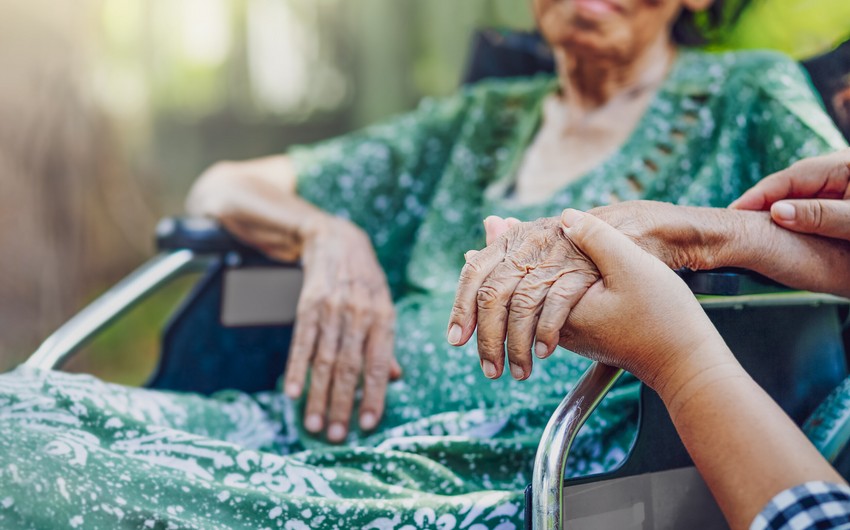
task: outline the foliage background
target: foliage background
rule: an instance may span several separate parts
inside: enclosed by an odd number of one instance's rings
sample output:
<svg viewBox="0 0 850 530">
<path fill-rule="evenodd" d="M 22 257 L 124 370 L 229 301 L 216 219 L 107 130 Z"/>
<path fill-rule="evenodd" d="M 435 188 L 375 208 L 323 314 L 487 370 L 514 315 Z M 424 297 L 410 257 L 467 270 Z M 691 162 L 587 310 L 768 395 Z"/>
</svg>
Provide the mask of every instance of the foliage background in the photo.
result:
<svg viewBox="0 0 850 530">
<path fill-rule="evenodd" d="M 43 338 L 87 302 L 153 254 L 152 231 L 159 217 L 181 212 L 183 197 L 197 174 L 219 159 L 239 159 L 281 152 L 291 145 L 337 135 L 412 107 L 422 96 L 448 94 L 457 88 L 466 59 L 471 32 L 477 27 L 533 27 L 526 0 L 0 0 L 0 337 L 0 371 L 23 361 Z M 771 46 L 810 55 L 850 33 L 850 3 L 845 0 L 755 0 L 756 8 L 741 21 L 742 30 L 724 35 L 726 45 L 753 47 Z M 89 371 L 112 381 L 142 383 L 157 358 L 158 329 L 188 283 L 159 294 L 92 345 L 70 368 Z"/>
</svg>

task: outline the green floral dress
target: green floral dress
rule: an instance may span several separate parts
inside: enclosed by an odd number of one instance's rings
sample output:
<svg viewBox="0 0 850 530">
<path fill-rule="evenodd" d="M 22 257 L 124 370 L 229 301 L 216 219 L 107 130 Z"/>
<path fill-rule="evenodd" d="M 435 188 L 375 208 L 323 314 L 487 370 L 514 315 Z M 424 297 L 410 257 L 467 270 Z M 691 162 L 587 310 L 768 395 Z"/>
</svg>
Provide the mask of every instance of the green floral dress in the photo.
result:
<svg viewBox="0 0 850 530">
<path fill-rule="evenodd" d="M 483 247 L 482 219 L 490 213 L 527 219 L 558 214 L 565 207 L 589 208 L 616 200 L 652 199 L 723 207 L 760 178 L 797 160 L 845 146 L 793 62 L 769 52 L 711 55 L 683 51 L 639 125 L 618 153 L 544 203 L 520 206 L 510 199 L 510 189 L 524 152 L 539 126 L 542 99 L 557 88 L 551 77 L 481 83 L 445 100 L 427 100 L 414 112 L 345 137 L 291 151 L 299 171 L 298 193 L 322 208 L 356 222 L 370 235 L 393 289 L 398 315 L 396 352 L 406 377 L 389 388 L 385 418 L 376 433 L 364 434 L 355 429 L 346 445 L 337 448 L 305 433 L 301 426 L 302 405 L 274 392 L 250 395 L 232 391 L 209 397 L 165 393 L 106 384 L 88 376 L 18 369 L 0 378 L 0 528 L 82 528 L 222 528 L 512 529 L 522 527 L 522 489 L 530 482 L 532 461 L 543 427 L 556 406 L 589 364 L 565 350 L 536 365 L 529 381 L 486 380 L 480 372 L 475 345 L 454 349 L 444 341 L 447 319 L 465 250 Z M 611 393 L 578 438 L 567 473 L 574 475 L 605 471 L 624 459 L 633 436 L 637 383 L 628 379 Z"/>
</svg>

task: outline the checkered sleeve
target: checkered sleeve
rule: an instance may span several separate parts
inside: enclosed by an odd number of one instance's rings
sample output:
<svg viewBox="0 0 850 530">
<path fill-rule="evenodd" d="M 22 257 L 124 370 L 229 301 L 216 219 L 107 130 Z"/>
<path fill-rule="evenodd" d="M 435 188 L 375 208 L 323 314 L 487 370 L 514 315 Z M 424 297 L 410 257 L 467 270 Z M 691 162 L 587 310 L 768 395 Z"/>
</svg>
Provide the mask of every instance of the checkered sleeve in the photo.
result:
<svg viewBox="0 0 850 530">
<path fill-rule="evenodd" d="M 784 491 L 775 496 L 755 519 L 749 530 L 783 530 L 850 529 L 850 489 L 845 485 L 817 481 L 803 484 Z"/>
</svg>

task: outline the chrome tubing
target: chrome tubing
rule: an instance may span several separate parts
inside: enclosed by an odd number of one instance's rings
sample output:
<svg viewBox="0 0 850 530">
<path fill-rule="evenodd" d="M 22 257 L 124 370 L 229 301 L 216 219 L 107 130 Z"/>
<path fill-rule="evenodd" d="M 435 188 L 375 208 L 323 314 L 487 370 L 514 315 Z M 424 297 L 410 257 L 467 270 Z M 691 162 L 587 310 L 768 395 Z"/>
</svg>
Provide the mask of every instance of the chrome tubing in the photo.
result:
<svg viewBox="0 0 850 530">
<path fill-rule="evenodd" d="M 143 265 L 95 300 L 48 337 L 23 365 L 28 367 L 47 370 L 58 368 L 80 347 L 100 331 L 166 283 L 181 275 L 206 269 L 214 257 L 198 255 L 190 250 L 183 249 L 160 254 Z"/>
<path fill-rule="evenodd" d="M 532 529 L 537 530 L 560 530 L 565 519 L 562 513 L 564 471 L 571 446 L 577 434 L 589 416 L 596 408 L 624 371 L 595 361 L 578 382 L 571 392 L 565 397 L 549 420 L 539 444 L 534 463 L 532 485 L 533 513 Z"/>
</svg>

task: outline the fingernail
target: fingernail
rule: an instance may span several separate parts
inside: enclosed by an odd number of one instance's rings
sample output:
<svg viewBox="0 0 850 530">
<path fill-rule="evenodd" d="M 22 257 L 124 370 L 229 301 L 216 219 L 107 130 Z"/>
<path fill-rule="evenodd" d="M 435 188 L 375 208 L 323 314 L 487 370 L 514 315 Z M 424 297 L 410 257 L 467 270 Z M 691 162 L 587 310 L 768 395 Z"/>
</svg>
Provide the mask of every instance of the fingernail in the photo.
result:
<svg viewBox="0 0 850 530">
<path fill-rule="evenodd" d="M 796 211 L 795 207 L 791 204 L 782 202 L 774 203 L 771 209 L 775 216 L 782 220 L 789 221 L 793 221 L 796 216 Z"/>
<path fill-rule="evenodd" d="M 548 346 L 542 342 L 537 342 L 535 346 L 535 356 L 539 358 L 544 358 L 548 355 L 549 351 Z"/>
<path fill-rule="evenodd" d="M 567 209 L 563 211 L 561 218 L 562 223 L 568 227 L 572 227 L 576 223 L 582 218 L 584 214 L 578 210 L 572 209 Z"/>
<path fill-rule="evenodd" d="M 464 254 L 464 258 L 466 262 L 467 262 L 477 254 L 479 252 L 476 250 L 469 250 Z"/>
<path fill-rule="evenodd" d="M 733 209 L 735 209 L 738 204 L 739 204 L 740 200 L 741 199 L 737 199 L 728 205 L 728 208 Z"/>
<path fill-rule="evenodd" d="M 327 434 L 327 436 L 330 441 L 336 442 L 340 442 L 344 440 L 347 434 L 345 426 L 339 423 L 334 423 L 330 425 Z"/>
<path fill-rule="evenodd" d="M 290 383 L 285 386 L 285 394 L 289 397 L 293 399 L 297 399 L 301 393 L 301 386 L 295 383 Z"/>
<path fill-rule="evenodd" d="M 456 324 L 452 324 L 449 330 L 447 337 L 449 343 L 453 345 L 457 345 L 461 342 L 462 330 L 460 326 Z"/>
<path fill-rule="evenodd" d="M 483 360 L 481 364 L 482 365 L 482 369 L 486 377 L 492 379 L 496 378 L 497 374 L 497 371 L 495 366 L 492 362 L 487 360 Z"/>
<path fill-rule="evenodd" d="M 513 378 L 517 380 L 521 380 L 525 377 L 525 373 L 523 369 L 518 365 L 510 362 L 510 371 Z"/>
<path fill-rule="evenodd" d="M 375 428 L 377 424 L 377 417 L 374 413 L 366 412 L 361 416 L 360 421 L 360 425 L 361 429 L 366 430 L 371 430 Z"/>
<path fill-rule="evenodd" d="M 321 431 L 323 422 L 321 416 L 313 414 L 307 417 L 304 424 L 306 429 L 311 432 L 315 433 Z"/>
</svg>

